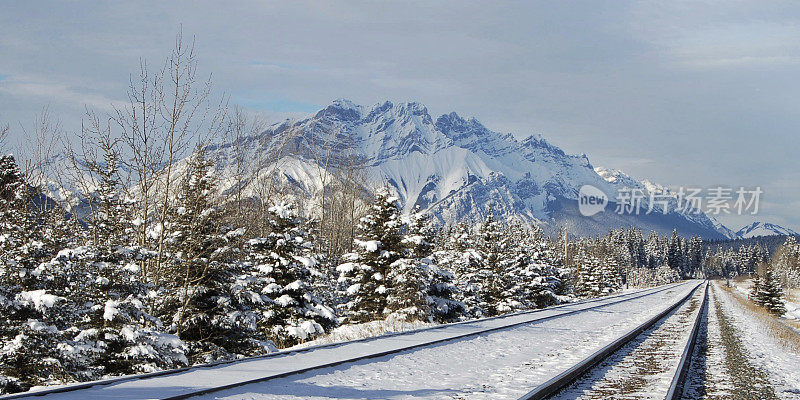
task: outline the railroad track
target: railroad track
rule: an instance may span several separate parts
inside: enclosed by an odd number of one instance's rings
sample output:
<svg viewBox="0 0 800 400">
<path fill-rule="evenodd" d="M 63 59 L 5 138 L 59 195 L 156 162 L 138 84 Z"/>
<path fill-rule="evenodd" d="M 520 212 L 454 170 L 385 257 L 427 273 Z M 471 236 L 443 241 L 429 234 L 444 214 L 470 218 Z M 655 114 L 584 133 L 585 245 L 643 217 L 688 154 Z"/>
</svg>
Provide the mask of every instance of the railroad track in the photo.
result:
<svg viewBox="0 0 800 400">
<path fill-rule="evenodd" d="M 664 395 L 665 400 L 673 400 L 680 399 L 696 341 L 702 320 L 704 306 L 707 300 L 709 283 L 705 282 L 702 290 L 699 285 L 682 299 L 647 321 L 629 331 L 625 334 L 579 362 L 563 372 L 525 394 L 518 400 L 534 400 L 558 398 L 572 398 L 573 396 L 564 394 L 568 388 L 580 380 L 592 381 L 591 376 L 591 371 L 604 361 L 608 359 L 625 346 L 638 338 L 647 331 L 664 321 L 679 309 L 690 301 L 698 290 L 703 291 L 702 298 L 699 304 L 699 308 L 691 324 L 691 329 L 688 338 L 680 352 L 680 357 L 668 390 Z M 588 398 L 606 398 L 603 394 L 593 396 L 589 393 Z"/>
<path fill-rule="evenodd" d="M 159 399 L 168 400 L 185 399 L 251 384 L 366 359 L 381 357 L 405 351 L 481 335 L 528 324 L 533 324 L 591 310 L 595 310 L 673 289 L 691 283 L 683 282 L 650 289 L 561 305 L 544 309 L 527 311 L 495 317 L 425 328 L 348 342 L 327 344 L 280 352 L 239 360 L 208 364 L 179 369 L 80 384 L 28 393 L 23 393 L 0 397 L 1 400 L 50 397 L 57 398 L 69 392 L 92 394 L 85 398 L 113 398 L 117 396 L 111 390 L 106 397 L 95 390 L 120 384 L 170 376 L 217 367 L 302 353 L 360 343 L 368 343 L 388 338 L 443 331 L 455 327 L 463 327 L 468 331 L 436 337 L 430 340 L 399 346 L 386 350 L 369 353 L 275 373 L 252 377 L 245 376 L 233 382 L 195 390 L 187 388 L 179 393 L 168 393 Z M 469 325 L 480 325 L 484 328 L 471 330 L 466 329 Z"/>
</svg>

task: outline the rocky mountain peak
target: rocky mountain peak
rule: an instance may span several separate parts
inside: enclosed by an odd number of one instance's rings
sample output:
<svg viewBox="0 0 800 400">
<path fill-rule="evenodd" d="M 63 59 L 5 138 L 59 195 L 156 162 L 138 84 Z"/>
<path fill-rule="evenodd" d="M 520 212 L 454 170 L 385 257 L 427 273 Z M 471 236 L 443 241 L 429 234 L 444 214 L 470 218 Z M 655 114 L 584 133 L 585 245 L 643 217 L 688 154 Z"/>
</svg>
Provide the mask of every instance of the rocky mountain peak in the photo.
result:
<svg viewBox="0 0 800 400">
<path fill-rule="evenodd" d="M 329 105 L 315 114 L 313 118 L 344 122 L 354 122 L 361 119 L 362 107 L 346 99 L 336 99 Z"/>
<path fill-rule="evenodd" d="M 706 237 L 722 236 L 708 217 L 673 214 L 663 218 L 654 216 L 644 220 L 634 216 L 619 218 L 611 211 L 590 220 L 578 214 L 577 198 L 581 185 L 590 184 L 610 194 L 615 190 L 624 174 L 595 171 L 585 155 L 569 155 L 537 134 L 518 141 L 513 134 L 493 131 L 474 118 L 465 118 L 454 112 L 442 115 L 434 120 L 425 105 L 415 102 L 394 103 L 389 100 L 366 108 L 340 98 L 307 119 L 273 126 L 264 133 L 264 143 L 282 143 L 278 138 L 285 132 L 296 134 L 295 150 L 340 139 L 341 143 L 333 146 L 336 153 L 356 155 L 365 161 L 363 168 L 371 186 L 389 184 L 403 202 L 405 211 L 409 212 L 419 206 L 443 223 L 482 218 L 488 213 L 507 218 L 554 227 L 568 225 L 579 235 L 592 235 L 605 232 L 609 229 L 634 225 L 646 230 L 657 230 L 669 234 L 676 225 L 685 235 L 700 234 Z M 305 196 L 318 192 L 320 164 L 312 155 L 320 152 L 308 151 L 295 154 L 289 148 L 277 170 L 286 184 L 296 186 Z M 650 187 L 642 182 L 625 178 L 626 183 Z M 270 152 L 265 146 L 261 151 Z"/>
</svg>

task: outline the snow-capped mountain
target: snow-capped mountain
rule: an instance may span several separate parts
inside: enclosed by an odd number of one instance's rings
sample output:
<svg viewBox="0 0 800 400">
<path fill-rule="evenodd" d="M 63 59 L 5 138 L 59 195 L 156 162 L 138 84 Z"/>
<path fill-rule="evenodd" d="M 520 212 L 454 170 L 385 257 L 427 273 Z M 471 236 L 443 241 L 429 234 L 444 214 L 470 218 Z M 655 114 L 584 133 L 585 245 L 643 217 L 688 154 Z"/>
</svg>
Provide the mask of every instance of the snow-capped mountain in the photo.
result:
<svg viewBox="0 0 800 400">
<path fill-rule="evenodd" d="M 640 189 L 644 195 L 641 205 L 651 212 L 661 213 L 664 214 L 665 208 L 667 215 L 671 211 L 682 216 L 686 219 L 705 227 L 712 227 L 724 236 L 728 236 L 730 230 L 721 223 L 712 217 L 693 209 L 682 208 L 678 203 L 678 198 L 674 195 L 670 189 L 662 185 L 646 180 L 638 180 L 630 176 L 619 170 L 596 167 L 595 170 L 601 177 L 614 186 L 617 193 L 626 188 L 631 189 Z M 652 207 L 650 203 L 650 193 L 654 194 L 654 199 Z"/>
<path fill-rule="evenodd" d="M 779 235 L 790 236 L 796 236 L 799 234 L 791 229 L 782 227 L 774 224 L 763 222 L 753 222 L 736 232 L 736 236 L 739 238 L 749 238 L 761 236 Z"/>
<path fill-rule="evenodd" d="M 724 236 L 729 239 L 735 239 L 739 238 L 738 233 L 727 227 L 717 220 L 712 216 L 708 217 L 712 220 L 717 231 L 718 231 Z"/>
<path fill-rule="evenodd" d="M 224 178 L 233 175 L 232 160 L 243 150 L 247 159 L 269 158 L 269 162 L 245 184 L 250 192 L 265 173 L 272 173 L 284 184 L 294 187 L 297 193 L 312 197 L 332 175 L 361 172 L 372 186 L 387 184 L 399 195 L 406 213 L 417 206 L 431 213 L 441 222 L 481 219 L 488 213 L 542 225 L 546 230 L 555 231 L 564 225 L 576 235 L 592 235 L 605 232 L 609 229 L 633 226 L 669 234 L 674 228 L 684 235 L 700 235 L 706 238 L 721 238 L 725 236 L 708 216 L 702 213 L 677 213 L 671 206 L 666 214 L 656 205 L 650 214 L 619 215 L 613 211 L 615 193 L 623 186 L 642 188 L 646 193 L 664 188 L 647 181 L 638 181 L 619 171 L 593 168 L 586 155 L 569 155 L 537 134 L 521 140 L 510 134 L 491 131 L 474 118 L 464 118 L 453 112 L 434 119 L 425 106 L 415 102 L 396 104 L 386 101 L 368 108 L 345 100 L 338 100 L 308 118 L 275 124 L 261 134 L 216 147 L 214 151 L 219 162 L 219 175 Z M 606 193 L 611 201 L 605 212 L 587 218 L 578 213 L 578 194 L 582 185 L 591 185 Z M 356 171 L 352 170 L 353 161 L 358 160 Z M 228 179 L 228 189 L 234 184 Z"/>
</svg>

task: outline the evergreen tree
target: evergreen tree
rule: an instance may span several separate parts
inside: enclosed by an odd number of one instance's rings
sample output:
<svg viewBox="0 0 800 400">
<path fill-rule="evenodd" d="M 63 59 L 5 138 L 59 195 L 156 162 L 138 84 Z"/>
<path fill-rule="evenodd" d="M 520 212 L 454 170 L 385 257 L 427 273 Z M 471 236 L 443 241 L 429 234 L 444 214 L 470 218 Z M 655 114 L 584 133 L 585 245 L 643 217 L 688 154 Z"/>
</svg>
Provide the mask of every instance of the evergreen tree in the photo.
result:
<svg viewBox="0 0 800 400">
<path fill-rule="evenodd" d="M 0 394 L 26 391 L 32 386 L 72 382 L 81 378 L 70 369 L 68 348 L 58 346 L 68 341 L 70 332 L 64 332 L 73 326 L 76 305 L 68 299 L 69 295 L 85 283 L 82 272 L 49 262 L 63 245 L 68 231 L 63 219 L 46 217 L 44 210 L 35 203 L 36 189 L 29 186 L 20 173 L 13 156 L 0 156 Z"/>
<path fill-rule="evenodd" d="M 678 235 L 676 230 L 673 230 L 672 236 L 669 242 L 669 246 L 667 256 L 667 264 L 672 268 L 680 272 L 681 276 L 686 277 L 687 275 L 684 262 L 682 238 Z"/>
<path fill-rule="evenodd" d="M 704 255 L 702 239 L 693 235 L 688 244 L 687 255 L 687 267 L 690 276 L 697 276 L 702 270 L 702 266 L 705 255 Z"/>
<path fill-rule="evenodd" d="M 766 308 L 769 312 L 779 316 L 783 315 L 786 311 L 785 307 L 782 300 L 783 292 L 779 282 L 775 275 L 772 267 L 768 264 L 763 264 L 759 272 L 759 276 L 756 279 L 758 283 L 754 282 L 752 297 L 755 303 Z"/>
<path fill-rule="evenodd" d="M 654 230 L 648 237 L 645 247 L 647 255 L 647 266 L 652 269 L 655 269 L 661 266 L 669 263 L 668 253 L 669 245 L 668 241 L 663 240 Z"/>
<path fill-rule="evenodd" d="M 607 257 L 602 260 L 598 269 L 598 273 L 600 276 L 599 280 L 601 284 L 601 289 L 600 294 L 605 295 L 613 293 L 621 289 L 621 279 L 616 260 L 612 257 Z"/>
<path fill-rule="evenodd" d="M 774 265 L 775 273 L 782 285 L 789 288 L 796 288 L 800 287 L 800 246 L 794 236 L 789 236 L 776 252 Z M 767 257 L 761 256 L 762 261 Z"/>
<path fill-rule="evenodd" d="M 91 227 L 94 232 L 94 242 L 99 246 L 104 246 L 107 253 L 111 253 L 116 246 L 127 244 L 125 223 L 130 220 L 129 209 L 130 204 L 122 199 L 120 195 L 121 183 L 118 173 L 119 155 L 113 145 L 104 146 L 104 165 L 96 165 L 93 172 L 97 175 L 97 190 L 91 194 L 91 202 L 97 210 L 90 215 Z"/>
<path fill-rule="evenodd" d="M 757 271 L 753 276 L 751 289 L 749 295 L 750 299 L 757 304 L 761 305 L 762 284 L 761 274 Z"/>
<path fill-rule="evenodd" d="M 455 275 L 450 271 L 438 265 L 435 264 L 431 266 L 431 281 L 429 285 L 429 291 L 431 314 L 432 318 L 437 322 L 444 323 L 453 322 L 463 318 L 467 312 L 464 304 L 459 300 L 461 294 L 457 285 Z"/>
<path fill-rule="evenodd" d="M 251 318 L 239 311 L 245 307 L 237 303 L 238 296 L 233 292 L 243 286 L 235 279 L 242 274 L 242 265 L 237 260 L 236 243 L 242 232 L 221 224 L 220 210 L 213 201 L 216 182 L 211 173 L 211 163 L 205 156 L 203 149 L 199 149 L 189 160 L 185 176 L 175 206 L 171 209 L 167 224 L 168 238 L 165 242 L 165 256 L 169 261 L 168 271 L 170 279 L 165 286 L 166 300 L 160 310 L 162 320 L 170 322 L 168 330 L 178 335 L 189 347 L 189 362 L 194 363 L 224 359 L 258 351 L 260 343 L 254 343 L 250 334 L 255 329 Z"/>
<path fill-rule="evenodd" d="M 575 285 L 575 289 L 576 295 L 583 297 L 593 297 L 602 294 L 602 271 L 600 271 L 600 263 L 596 256 L 590 254 L 585 247 L 581 246 L 574 258 L 577 272 L 577 281 Z"/>
<path fill-rule="evenodd" d="M 466 224 L 461 223 L 452 227 L 449 231 L 448 237 L 443 241 L 444 249 L 435 253 L 436 262 L 444 273 L 440 275 L 444 280 L 449 280 L 449 275 L 453 275 L 454 290 L 449 290 L 455 295 L 454 299 L 460 305 L 460 312 L 469 317 L 482 317 L 488 313 L 483 307 L 484 303 L 481 297 L 481 286 L 480 271 L 483 257 L 477 249 L 478 245 L 477 233 Z"/>
<path fill-rule="evenodd" d="M 252 297 L 256 298 L 256 309 L 259 310 L 258 324 L 265 337 L 281 347 L 288 347 L 307 340 L 311 340 L 328 331 L 336 325 L 336 318 L 332 310 L 314 296 L 309 281 L 312 273 L 311 269 L 317 262 L 316 256 L 312 254 L 313 244 L 309 239 L 302 222 L 290 204 L 282 203 L 268 208 L 270 234 L 263 238 L 252 239 L 248 241 L 248 259 L 251 266 L 251 280 L 249 287 L 256 289 L 250 292 Z"/>
<path fill-rule="evenodd" d="M 392 317 L 404 320 L 432 320 L 440 322 L 449 322 L 457 320 L 465 314 L 465 305 L 458 300 L 460 294 L 455 282 L 455 277 L 453 273 L 437 265 L 434 255 L 436 232 L 428 216 L 417 209 L 408 218 L 402 242 L 405 250 L 402 257 L 391 266 L 389 277 L 390 287 L 387 307 L 392 313 Z"/>
<path fill-rule="evenodd" d="M 557 270 L 553 264 L 556 258 L 541 231 L 538 227 L 528 228 L 516 223 L 509 231 L 510 241 L 516 245 L 509 246 L 510 265 L 505 272 L 508 277 L 507 281 L 511 292 L 524 308 L 537 308 L 549 306 L 557 303 L 558 299 L 556 295 L 562 288 L 562 283 Z"/>
<path fill-rule="evenodd" d="M 640 229 L 636 228 L 631 228 L 629 232 L 629 239 L 630 237 L 629 245 L 631 250 L 632 258 L 634 261 L 632 267 L 643 267 L 647 266 L 647 255 L 645 247 L 645 241 L 643 237 Z"/>
<path fill-rule="evenodd" d="M 356 251 L 343 257 L 346 262 L 338 266 L 337 270 L 340 274 L 340 282 L 346 285 L 345 295 L 350 300 L 343 306 L 344 315 L 349 323 L 365 322 L 383 318 L 387 312 L 388 283 L 387 278 L 391 265 L 401 258 L 403 253 L 402 240 L 402 223 L 399 217 L 398 199 L 390 194 L 389 189 L 385 187 L 378 192 L 369 213 L 361 219 L 355 241 Z"/>
<path fill-rule="evenodd" d="M 482 303 L 482 308 L 486 310 L 488 317 L 508 312 L 521 307 L 521 303 L 514 297 L 513 288 L 510 284 L 507 272 L 513 261 L 507 252 L 509 236 L 504 225 L 495 219 L 490 212 L 481 227 L 480 234 L 479 250 L 481 254 L 479 267 L 477 274 L 480 284 L 480 295 Z"/>
<path fill-rule="evenodd" d="M 112 146 L 104 146 L 104 165 L 94 169 L 98 176 L 98 188 L 92 196 L 97 205 L 96 210 L 88 220 L 91 234 L 84 246 L 64 251 L 53 262 L 88 272 L 87 284 L 70 296 L 73 301 L 84 306 L 78 310 L 81 316 L 75 340 L 74 362 L 87 367 L 85 379 L 99 379 L 104 376 L 140 373 L 185 366 L 188 362 L 184 354 L 186 350 L 184 343 L 174 335 L 164 333 L 163 323 L 151 314 L 147 306 L 148 295 L 152 289 L 141 272 L 140 263 L 153 257 L 155 253 L 147 251 L 136 245 L 131 220 L 131 202 L 120 197 L 121 183 L 117 173 L 118 155 Z"/>
<path fill-rule="evenodd" d="M 425 321 L 433 319 L 431 307 L 435 301 L 430 295 L 433 276 L 432 262 L 430 258 L 433 247 L 433 232 L 427 224 L 427 218 L 418 211 L 411 215 L 401 242 L 403 246 L 402 257 L 390 265 L 387 276 L 389 287 L 387 299 L 387 309 L 391 314 L 392 318 L 408 321 L 418 320 Z"/>
</svg>

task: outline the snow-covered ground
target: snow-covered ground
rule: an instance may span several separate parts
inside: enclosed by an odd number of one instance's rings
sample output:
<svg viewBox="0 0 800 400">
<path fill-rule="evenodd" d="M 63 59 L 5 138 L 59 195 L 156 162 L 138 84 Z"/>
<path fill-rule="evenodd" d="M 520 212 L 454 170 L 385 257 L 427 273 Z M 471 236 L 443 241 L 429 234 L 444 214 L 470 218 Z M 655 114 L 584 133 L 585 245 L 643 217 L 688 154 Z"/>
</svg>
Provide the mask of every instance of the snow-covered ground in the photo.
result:
<svg viewBox="0 0 800 400">
<path fill-rule="evenodd" d="M 800 352 L 776 336 L 776 332 L 754 311 L 743 306 L 741 302 L 733 297 L 737 294 L 726 292 L 716 282 L 713 287 L 714 296 L 726 318 L 730 320 L 747 355 L 747 362 L 753 365 L 768 374 L 768 380 L 778 397 L 788 399 L 800 399 Z"/>
<path fill-rule="evenodd" d="M 403 352 L 375 359 L 355 362 L 219 392 L 200 398 L 213 399 L 277 399 L 386 398 L 397 399 L 414 398 L 467 399 L 516 399 L 537 385 L 546 381 L 655 314 L 687 293 L 695 285 L 687 284 L 664 292 L 595 310 L 584 312 L 457 341 Z"/>
<path fill-rule="evenodd" d="M 301 349 L 319 345 L 344 342 L 402 332 L 433 327 L 440 325 L 434 323 L 417 321 L 409 322 L 394 320 L 380 320 L 363 323 L 350 325 L 343 325 L 335 328 L 330 333 L 319 338 L 296 345 L 286 350 Z"/>
<path fill-rule="evenodd" d="M 209 394 L 206 398 L 256 399 L 265 398 L 451 398 L 455 395 L 472 398 L 514 398 L 551 377 L 688 293 L 697 283 L 687 283 L 630 293 L 593 302 L 573 304 L 500 318 L 480 320 L 370 339 L 210 367 L 194 368 L 184 372 L 138 380 L 129 380 L 88 389 L 42 396 L 41 399 L 139 399 L 162 398 L 333 363 L 436 341 L 443 342 L 381 357 L 355 361 Z M 524 323 L 519 326 L 459 339 L 454 338 L 480 330 L 503 327 L 516 323 Z M 606 305 L 600 309 L 586 310 L 602 304 Z"/>
<path fill-rule="evenodd" d="M 783 316 L 787 319 L 800 322 L 800 289 L 791 289 L 785 291 L 784 304 L 786 308 L 786 314 Z"/>
</svg>

